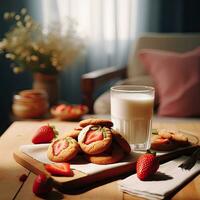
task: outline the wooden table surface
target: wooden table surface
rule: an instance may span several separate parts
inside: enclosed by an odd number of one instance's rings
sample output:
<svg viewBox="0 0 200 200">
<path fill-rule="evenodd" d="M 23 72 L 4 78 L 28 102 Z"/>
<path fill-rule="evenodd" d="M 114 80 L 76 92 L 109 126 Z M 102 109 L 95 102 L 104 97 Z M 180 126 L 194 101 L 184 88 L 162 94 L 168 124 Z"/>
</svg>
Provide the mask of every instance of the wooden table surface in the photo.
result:
<svg viewBox="0 0 200 200">
<path fill-rule="evenodd" d="M 35 175 L 14 161 L 13 152 L 18 149 L 20 145 L 25 144 L 30 144 L 32 136 L 35 132 L 39 126 L 46 124 L 47 121 L 40 122 L 23 121 L 19 122 L 14 122 L 0 138 L 0 200 L 7 200 L 14 199 L 18 200 L 27 199 L 41 199 L 32 194 L 32 186 Z M 55 190 L 51 193 L 48 199 L 55 199 L 86 200 L 92 199 L 99 200 L 127 200 L 142 199 L 137 197 L 126 194 L 121 192 L 117 185 L 117 180 L 113 180 L 110 182 L 102 183 L 91 188 L 87 190 L 81 192 L 77 194 L 63 194 Z M 160 120 L 154 120 L 153 125 L 154 128 L 173 128 L 185 130 L 189 131 L 200 138 L 200 121 L 196 120 L 192 121 Z M 200 199 L 200 177 L 199 175 L 186 185 L 179 191 L 174 195 L 172 199 L 176 200 L 181 199 Z M 56 126 L 59 131 L 64 132 L 73 129 L 77 123 L 69 122 L 58 122 L 50 121 L 50 123 Z M 19 181 L 19 177 L 23 174 L 27 174 L 28 176 L 27 180 L 23 183 Z"/>
</svg>

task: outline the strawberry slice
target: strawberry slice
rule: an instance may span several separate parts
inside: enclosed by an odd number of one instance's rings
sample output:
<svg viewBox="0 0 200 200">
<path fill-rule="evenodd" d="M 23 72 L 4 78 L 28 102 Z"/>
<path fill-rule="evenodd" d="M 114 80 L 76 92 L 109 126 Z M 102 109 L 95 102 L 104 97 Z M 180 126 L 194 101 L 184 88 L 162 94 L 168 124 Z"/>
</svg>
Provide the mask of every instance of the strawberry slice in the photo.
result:
<svg viewBox="0 0 200 200">
<path fill-rule="evenodd" d="M 70 168 L 70 164 L 68 163 L 57 163 L 55 164 L 45 164 L 44 166 L 47 171 L 52 175 L 65 176 L 72 176 L 73 174 Z"/>
<path fill-rule="evenodd" d="M 154 141 L 157 143 L 162 144 L 166 144 L 170 142 L 169 139 L 165 138 L 158 138 Z"/>
<path fill-rule="evenodd" d="M 97 130 L 93 131 L 95 130 L 89 130 L 91 131 L 87 132 L 86 138 L 84 143 L 88 145 L 89 144 L 96 141 L 103 140 L 103 133 L 101 131 Z"/>
<path fill-rule="evenodd" d="M 57 156 L 60 152 L 68 147 L 68 144 L 66 140 L 64 139 L 62 140 L 58 140 L 54 142 L 53 147 L 53 154 Z"/>
</svg>

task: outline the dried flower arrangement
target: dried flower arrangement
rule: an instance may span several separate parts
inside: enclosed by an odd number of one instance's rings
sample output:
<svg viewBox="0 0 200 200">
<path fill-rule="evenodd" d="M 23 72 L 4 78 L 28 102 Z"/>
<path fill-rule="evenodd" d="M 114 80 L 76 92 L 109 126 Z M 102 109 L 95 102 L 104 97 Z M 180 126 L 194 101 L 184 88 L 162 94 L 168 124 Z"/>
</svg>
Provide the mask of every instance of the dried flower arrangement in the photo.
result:
<svg viewBox="0 0 200 200">
<path fill-rule="evenodd" d="M 83 51 L 84 47 L 83 41 L 78 35 L 75 28 L 76 24 L 72 19 L 66 18 L 67 28 L 63 33 L 61 30 L 62 27 L 57 24 L 52 24 L 46 33 L 40 24 L 33 20 L 33 18 L 29 15 L 24 7 L 19 13 L 9 12 L 4 13 L 4 20 L 10 20 L 15 23 L 12 28 L 6 33 L 4 38 L 0 42 L 0 53 L 4 53 L 6 58 L 14 62 L 12 66 L 15 73 L 19 73 L 25 70 L 29 70 L 33 72 L 39 72 L 45 74 L 57 74 L 58 72 L 66 67 L 70 67 L 71 65 Z"/>
</svg>

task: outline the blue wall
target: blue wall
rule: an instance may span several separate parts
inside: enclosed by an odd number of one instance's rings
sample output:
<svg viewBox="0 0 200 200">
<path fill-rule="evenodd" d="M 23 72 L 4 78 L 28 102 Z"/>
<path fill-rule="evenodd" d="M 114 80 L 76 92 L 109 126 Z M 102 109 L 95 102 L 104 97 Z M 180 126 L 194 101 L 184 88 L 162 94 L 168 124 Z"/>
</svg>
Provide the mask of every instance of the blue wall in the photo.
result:
<svg viewBox="0 0 200 200">
<path fill-rule="evenodd" d="M 30 88 L 31 84 L 31 78 L 30 74 L 26 73 L 18 75 L 17 76 L 13 74 L 11 69 L 10 66 L 10 62 L 5 59 L 3 55 L 1 55 L 0 58 L 0 133 L 5 130 L 5 128 L 9 125 L 10 121 L 9 119 L 12 101 L 12 98 L 13 94 L 22 89 Z M 9 24 L 3 20 L 3 16 L 4 12 L 9 11 L 18 11 L 23 7 L 27 7 L 27 1 L 21 0 L 22 1 L 5 0 L 1 1 L 0 12 L 0 37 L 1 39 L 4 35 L 9 29 Z"/>
</svg>

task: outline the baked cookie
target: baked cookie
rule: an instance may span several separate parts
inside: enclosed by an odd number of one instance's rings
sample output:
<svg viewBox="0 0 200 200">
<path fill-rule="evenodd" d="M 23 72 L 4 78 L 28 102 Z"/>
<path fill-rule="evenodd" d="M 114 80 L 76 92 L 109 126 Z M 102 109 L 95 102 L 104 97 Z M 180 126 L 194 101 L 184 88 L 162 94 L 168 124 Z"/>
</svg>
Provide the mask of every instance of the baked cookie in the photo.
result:
<svg viewBox="0 0 200 200">
<path fill-rule="evenodd" d="M 90 155 L 86 154 L 85 156 L 86 158 L 89 162 L 102 165 L 115 163 L 123 159 L 124 157 L 125 156 L 123 151 L 119 145 L 119 143 L 118 145 L 115 141 L 110 145 L 109 149 L 102 153 L 95 155 Z"/>
<path fill-rule="evenodd" d="M 179 147 L 179 145 L 177 144 L 178 143 L 170 139 L 161 137 L 160 135 L 154 135 L 152 136 L 151 145 L 151 149 L 161 151 L 168 151 L 173 150 Z"/>
<path fill-rule="evenodd" d="M 167 129 L 160 129 L 158 130 L 157 131 L 157 135 L 155 135 L 152 137 L 151 148 L 155 150 L 167 151 L 176 149 L 177 148 L 189 145 L 190 143 L 188 137 L 177 130 Z"/>
<path fill-rule="evenodd" d="M 184 146 L 189 144 L 189 140 L 188 137 L 181 133 L 177 133 L 173 135 L 172 136 L 172 140 L 174 140 L 179 143 L 180 146 Z"/>
<path fill-rule="evenodd" d="M 163 129 L 159 129 L 158 131 L 158 135 L 162 137 L 167 139 L 171 139 L 172 137 L 172 133 L 174 133 L 174 131 L 172 130 Z"/>
<path fill-rule="evenodd" d="M 181 146 L 184 146 L 189 144 L 189 141 L 187 136 L 182 133 L 181 133 L 177 130 L 165 129 L 162 129 L 158 130 L 158 135 L 162 136 L 161 137 L 169 139 L 174 141 L 178 143 L 180 147 Z"/>
<path fill-rule="evenodd" d="M 69 160 L 70 160 L 76 156 L 79 150 L 79 146 L 76 140 L 70 137 L 65 137 L 67 138 L 62 138 L 54 140 L 49 146 L 47 151 L 47 155 L 50 160 L 56 162 L 65 162 Z"/>
<path fill-rule="evenodd" d="M 84 128 L 82 127 L 78 126 L 73 129 L 75 130 L 79 130 L 80 131 Z"/>
<path fill-rule="evenodd" d="M 78 142 L 82 150 L 87 154 L 92 154 L 90 155 L 97 154 L 98 154 L 104 151 L 109 148 L 109 147 L 112 142 L 112 133 L 110 128 L 101 126 L 99 125 L 89 125 L 87 126 L 81 130 L 78 136 Z"/>
<path fill-rule="evenodd" d="M 111 129 L 111 130 L 113 134 L 113 138 L 116 142 L 117 143 L 118 143 L 124 152 L 128 154 L 131 152 L 131 148 L 129 144 L 123 136 L 115 130 L 113 129 Z"/>
<path fill-rule="evenodd" d="M 90 119 L 86 119 L 79 122 L 79 126 L 81 127 L 85 127 L 89 125 L 98 125 L 107 127 L 111 127 L 113 126 L 113 122 L 110 120 L 106 119 L 102 119 L 88 118 Z"/>
</svg>

